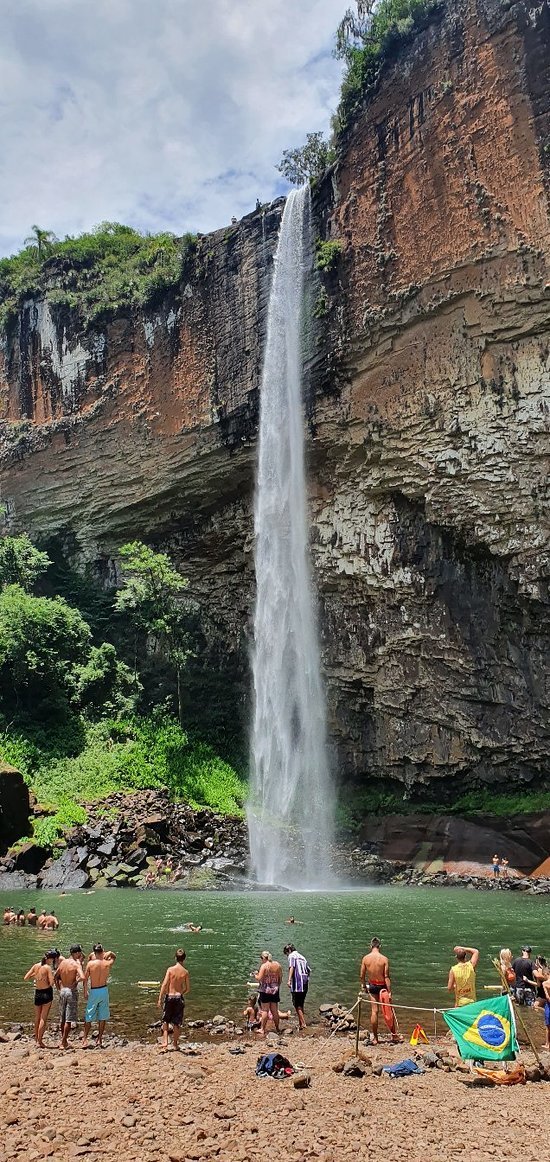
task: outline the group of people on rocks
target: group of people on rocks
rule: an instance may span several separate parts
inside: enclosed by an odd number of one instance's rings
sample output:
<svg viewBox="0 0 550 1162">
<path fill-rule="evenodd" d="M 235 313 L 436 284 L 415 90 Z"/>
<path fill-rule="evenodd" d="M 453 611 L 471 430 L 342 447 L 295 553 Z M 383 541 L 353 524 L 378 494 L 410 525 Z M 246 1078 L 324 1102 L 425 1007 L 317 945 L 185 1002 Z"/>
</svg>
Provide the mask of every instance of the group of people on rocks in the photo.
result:
<svg viewBox="0 0 550 1162">
<path fill-rule="evenodd" d="M 13 909 L 10 905 L 4 909 L 3 920 L 3 925 L 11 925 L 22 927 L 26 925 L 40 929 L 54 931 L 59 927 L 59 921 L 53 911 L 47 912 L 45 909 L 38 915 L 35 908 L 30 908 L 28 913 L 25 913 L 24 909 Z"/>
<path fill-rule="evenodd" d="M 183 867 L 180 865 L 175 866 L 171 855 L 165 861 L 159 856 L 155 861 L 155 865 L 149 869 L 145 878 L 144 887 L 151 887 L 159 884 L 176 883 L 183 875 Z"/>
<path fill-rule="evenodd" d="M 500 872 L 502 871 L 503 878 L 507 878 L 509 870 L 509 860 L 505 857 L 500 857 L 496 853 L 492 858 L 492 869 L 494 878 L 500 878 Z"/>
</svg>

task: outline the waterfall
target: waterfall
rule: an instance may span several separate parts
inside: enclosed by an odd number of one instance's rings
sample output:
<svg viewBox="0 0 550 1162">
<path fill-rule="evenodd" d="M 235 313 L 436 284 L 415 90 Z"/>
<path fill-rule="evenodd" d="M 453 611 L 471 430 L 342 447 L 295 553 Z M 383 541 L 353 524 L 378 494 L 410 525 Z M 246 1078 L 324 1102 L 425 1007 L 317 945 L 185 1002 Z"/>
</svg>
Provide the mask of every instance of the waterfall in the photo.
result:
<svg viewBox="0 0 550 1162">
<path fill-rule="evenodd" d="M 269 303 L 267 337 L 260 397 L 259 447 L 255 499 L 255 546 L 256 600 L 254 616 L 253 677 L 254 713 L 251 743 L 251 789 L 247 810 L 252 870 L 259 883 L 297 888 L 323 886 L 329 877 L 333 798 L 327 759 L 325 705 L 321 676 L 315 605 L 310 574 L 304 451 L 304 420 L 302 407 L 304 303 L 307 276 L 312 264 L 309 186 L 289 194 L 281 223 Z"/>
</svg>

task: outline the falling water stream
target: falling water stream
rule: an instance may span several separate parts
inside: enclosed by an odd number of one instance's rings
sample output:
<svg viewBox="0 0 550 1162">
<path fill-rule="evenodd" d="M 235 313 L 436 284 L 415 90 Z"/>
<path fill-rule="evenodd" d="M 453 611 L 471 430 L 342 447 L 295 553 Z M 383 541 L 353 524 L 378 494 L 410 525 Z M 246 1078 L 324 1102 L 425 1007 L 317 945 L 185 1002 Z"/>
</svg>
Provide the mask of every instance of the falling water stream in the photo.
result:
<svg viewBox="0 0 550 1162">
<path fill-rule="evenodd" d="M 303 372 L 304 294 L 312 260 L 309 187 L 290 193 L 282 217 L 269 304 L 267 338 L 261 387 L 259 443 L 255 504 L 255 549 L 256 593 L 253 659 L 254 714 L 251 747 L 251 787 L 248 816 L 252 871 L 259 883 L 299 888 L 324 886 L 329 879 L 333 812 L 333 798 L 327 760 L 325 706 L 321 675 L 315 607 L 310 574 L 304 453 Z"/>
</svg>

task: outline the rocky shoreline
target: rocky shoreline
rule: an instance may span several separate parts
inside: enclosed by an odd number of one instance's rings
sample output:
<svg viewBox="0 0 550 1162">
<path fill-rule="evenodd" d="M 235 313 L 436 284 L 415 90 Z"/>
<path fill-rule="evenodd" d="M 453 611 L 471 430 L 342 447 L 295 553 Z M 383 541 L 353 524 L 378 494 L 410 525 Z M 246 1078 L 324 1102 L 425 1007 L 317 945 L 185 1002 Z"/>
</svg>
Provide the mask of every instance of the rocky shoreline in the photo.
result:
<svg viewBox="0 0 550 1162">
<path fill-rule="evenodd" d="M 450 1157 L 492 1162 L 495 1156 L 540 1162 L 548 1095 L 548 1083 L 482 1088 L 479 1078 L 462 1071 L 452 1044 L 434 1042 L 418 1061 L 424 1072 L 394 1081 L 381 1069 L 414 1053 L 409 1047 L 380 1044 L 354 1060 L 353 1041 L 302 1037 L 281 1042 L 281 1049 L 297 1073 L 282 1082 L 255 1076 L 259 1045 L 245 1042 L 238 1057 L 227 1044 L 183 1045 L 182 1050 L 159 1057 L 157 1046 L 128 1042 L 124 1047 L 109 1043 L 104 1052 L 58 1052 L 52 1047 L 41 1052 L 20 1038 L 0 1045 L 0 1119 L 4 1128 L 0 1145 L 0 1162 L 44 1160 L 71 1162 L 79 1158 L 118 1158 L 126 1162 L 194 1162 L 222 1159 L 226 1162 L 263 1162 L 267 1156 L 283 1157 L 291 1162 L 340 1162 L 370 1155 L 388 1162 L 402 1162 L 404 1148 L 410 1162 L 445 1162 Z M 530 1054 L 522 1055 L 528 1069 L 534 1065 Z"/>
<path fill-rule="evenodd" d="M 129 794 L 115 793 L 99 803 L 86 804 L 87 822 L 67 832 L 63 848 L 54 854 L 30 840 L 17 846 L 0 859 L 0 890 L 40 889 L 61 891 L 136 887 L 151 890 L 209 890 L 254 889 L 258 887 L 248 877 L 248 838 L 244 819 L 220 815 L 206 809 L 194 809 L 185 804 L 172 802 L 166 792 L 146 790 Z M 333 864 L 338 881 L 346 885 L 399 885 L 409 887 L 464 887 L 474 890 L 525 892 L 532 895 L 550 894 L 550 878 L 515 874 L 499 879 L 475 871 L 426 870 L 400 860 L 385 859 L 375 852 L 372 842 L 343 839 L 335 846 Z"/>
</svg>

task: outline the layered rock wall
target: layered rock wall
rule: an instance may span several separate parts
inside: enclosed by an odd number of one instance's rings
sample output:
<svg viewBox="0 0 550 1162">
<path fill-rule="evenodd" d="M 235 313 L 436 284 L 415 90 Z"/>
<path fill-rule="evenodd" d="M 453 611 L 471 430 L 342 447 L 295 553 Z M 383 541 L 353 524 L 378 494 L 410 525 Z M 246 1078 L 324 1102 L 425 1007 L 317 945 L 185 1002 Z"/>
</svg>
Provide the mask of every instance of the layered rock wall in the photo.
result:
<svg viewBox="0 0 550 1162">
<path fill-rule="evenodd" d="M 439 794 L 470 780 L 536 780 L 547 771 L 550 746 L 548 455 L 550 328 L 548 177 L 550 88 L 548 4 L 460 0 L 442 6 L 428 26 L 387 64 L 376 94 L 349 130 L 339 161 L 314 198 L 318 230 L 343 245 L 336 271 L 327 275 L 307 411 L 313 544 L 335 765 L 344 777 L 395 779 L 409 789 L 441 779 Z M 208 664 L 230 680 L 246 716 L 248 630 L 253 592 L 251 493 L 262 349 L 271 264 L 281 207 L 277 204 L 199 242 L 197 257 L 176 291 L 153 311 L 122 311 L 86 332 L 76 311 L 35 299 L 25 304 L 3 347 L 0 398 L 4 427 L 2 494 L 11 522 L 43 537 L 56 535 L 81 556 L 110 562 L 122 540 L 138 535 L 170 549 L 205 607 Z"/>
</svg>

